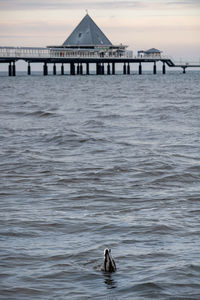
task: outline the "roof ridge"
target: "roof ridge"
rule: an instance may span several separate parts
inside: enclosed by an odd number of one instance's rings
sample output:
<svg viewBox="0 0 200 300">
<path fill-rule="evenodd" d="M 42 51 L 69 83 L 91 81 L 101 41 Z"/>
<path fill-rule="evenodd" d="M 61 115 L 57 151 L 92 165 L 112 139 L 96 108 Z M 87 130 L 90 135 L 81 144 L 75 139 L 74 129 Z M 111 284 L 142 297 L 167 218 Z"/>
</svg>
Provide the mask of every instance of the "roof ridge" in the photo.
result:
<svg viewBox="0 0 200 300">
<path fill-rule="evenodd" d="M 89 26 L 90 32 L 89 30 L 90 33 L 90 37 L 92 41 L 93 39 L 91 29 L 91 23 L 90 21 Z M 92 20 L 88 13 L 87 12 L 87 16 Z"/>
</svg>

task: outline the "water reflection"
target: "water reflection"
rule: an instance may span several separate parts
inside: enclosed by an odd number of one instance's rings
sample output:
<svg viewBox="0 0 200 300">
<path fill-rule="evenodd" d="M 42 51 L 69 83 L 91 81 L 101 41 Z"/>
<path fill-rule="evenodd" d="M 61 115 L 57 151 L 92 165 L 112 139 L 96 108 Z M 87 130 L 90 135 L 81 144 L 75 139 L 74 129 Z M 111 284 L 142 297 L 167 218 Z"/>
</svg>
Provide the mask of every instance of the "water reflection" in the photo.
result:
<svg viewBox="0 0 200 300">
<path fill-rule="evenodd" d="M 112 278 L 112 274 L 106 273 L 104 273 L 104 282 L 107 286 L 108 290 L 109 289 L 117 288 L 117 282 Z"/>
</svg>

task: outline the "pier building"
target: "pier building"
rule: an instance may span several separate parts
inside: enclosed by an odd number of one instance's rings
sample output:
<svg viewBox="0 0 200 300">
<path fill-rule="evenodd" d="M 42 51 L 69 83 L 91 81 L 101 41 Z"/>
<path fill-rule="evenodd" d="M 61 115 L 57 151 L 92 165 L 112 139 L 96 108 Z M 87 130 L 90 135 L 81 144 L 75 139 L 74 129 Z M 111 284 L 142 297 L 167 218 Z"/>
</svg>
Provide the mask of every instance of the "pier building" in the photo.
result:
<svg viewBox="0 0 200 300">
<path fill-rule="evenodd" d="M 121 45 L 113 45 L 111 42 L 96 24 L 88 14 L 86 15 L 61 46 L 48 46 L 48 48 L 55 52 L 51 52 L 60 55 L 59 50 L 64 56 L 81 55 L 87 57 L 92 57 L 97 56 L 102 57 L 120 57 L 127 56 L 132 57 L 132 51 L 127 51 L 126 49 L 128 46 L 120 44 Z"/>
<path fill-rule="evenodd" d="M 146 51 L 138 51 L 137 56 L 134 56 L 132 51 L 128 50 L 128 46 L 123 44 L 113 45 L 111 42 L 93 20 L 87 13 L 66 40 L 60 45 L 52 45 L 45 48 L 27 47 L 0 47 L 0 63 L 8 63 L 8 76 L 16 76 L 16 61 L 23 60 L 27 62 L 27 74 L 31 76 L 31 64 L 36 63 L 43 63 L 43 74 L 44 76 L 48 75 L 48 65 L 53 63 L 53 75 L 57 75 L 57 64 L 61 64 L 60 74 L 65 76 L 65 64 L 69 65 L 69 75 L 77 75 L 90 74 L 90 65 L 95 63 L 96 74 L 99 75 L 112 75 L 116 74 L 116 64 L 123 64 L 122 71 L 123 74 L 131 74 L 132 68 L 134 69 L 134 74 L 138 68 L 138 74 L 142 75 L 142 64 L 147 63 L 153 63 L 153 74 L 157 74 L 157 62 L 163 62 L 162 73 L 166 74 L 166 65 L 169 67 L 181 67 L 184 74 L 187 67 L 200 67 L 200 64 L 175 64 L 171 58 L 162 55 L 162 51 L 152 48 Z"/>
<path fill-rule="evenodd" d="M 161 58 L 161 53 L 163 52 L 159 50 L 154 48 L 152 48 L 150 49 L 145 51 L 143 50 L 138 51 L 138 57 L 150 57 Z"/>
</svg>

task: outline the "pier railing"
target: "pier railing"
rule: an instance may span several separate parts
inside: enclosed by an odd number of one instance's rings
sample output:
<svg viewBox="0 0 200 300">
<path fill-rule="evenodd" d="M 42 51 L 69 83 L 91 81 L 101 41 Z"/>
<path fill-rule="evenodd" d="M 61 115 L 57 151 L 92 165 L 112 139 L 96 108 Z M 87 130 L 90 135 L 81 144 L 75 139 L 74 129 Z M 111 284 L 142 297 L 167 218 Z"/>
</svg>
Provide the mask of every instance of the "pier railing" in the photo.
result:
<svg viewBox="0 0 200 300">
<path fill-rule="evenodd" d="M 0 58 L 12 58 L 16 59 L 37 58 L 42 58 L 46 59 L 51 58 L 61 58 L 59 59 L 66 58 L 116 58 L 132 58 L 133 56 L 133 52 L 131 51 L 121 51 L 121 52 L 114 50 L 104 50 L 100 51 L 98 50 L 78 49 L 50 48 L 45 48 L 11 47 L 0 47 Z"/>
<path fill-rule="evenodd" d="M 182 61 L 178 60 L 180 61 L 173 61 L 175 65 L 179 65 L 184 66 L 184 65 L 188 67 L 193 66 L 198 66 L 199 68 L 200 64 L 200 61 L 196 61 L 184 62 L 181 60 Z"/>
<path fill-rule="evenodd" d="M 34 57 L 43 58 L 50 58 L 50 54 L 49 49 L 43 48 L 30 48 L 6 47 L 0 47 L 0 57 L 7 58 L 13 58 L 13 57 L 17 59 L 24 58 L 30 58 Z"/>
<path fill-rule="evenodd" d="M 154 73 L 156 73 L 156 62 L 160 61 L 163 62 L 163 67 L 165 70 L 165 62 L 168 67 L 181 67 L 185 73 L 186 68 L 190 67 L 194 68 L 200 68 L 200 62 L 175 62 L 170 56 L 162 55 L 150 55 L 139 57 L 133 56 L 133 52 L 126 50 L 118 48 L 83 49 L 61 48 L 51 48 L 17 47 L 0 47 L 0 63 L 14 63 L 18 60 L 24 60 L 28 62 L 33 62 L 56 63 L 63 63 L 72 62 L 77 59 L 81 62 L 86 61 L 92 63 L 92 62 L 97 63 L 97 61 L 112 62 L 114 63 L 119 62 L 126 64 L 127 63 L 140 63 L 139 69 L 141 67 L 141 63 L 150 63 L 154 62 Z"/>
</svg>

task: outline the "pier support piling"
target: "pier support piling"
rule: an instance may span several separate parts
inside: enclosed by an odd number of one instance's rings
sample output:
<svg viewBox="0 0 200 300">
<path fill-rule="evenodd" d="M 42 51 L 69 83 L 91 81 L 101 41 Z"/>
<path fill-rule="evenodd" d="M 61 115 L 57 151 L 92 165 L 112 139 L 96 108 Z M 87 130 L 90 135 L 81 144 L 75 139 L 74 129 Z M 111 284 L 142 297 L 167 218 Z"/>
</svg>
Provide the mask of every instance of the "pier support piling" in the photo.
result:
<svg viewBox="0 0 200 300">
<path fill-rule="evenodd" d="M 78 62 L 77 67 L 77 75 L 80 75 L 80 66 Z"/>
<path fill-rule="evenodd" d="M 130 64 L 128 62 L 127 69 L 127 74 L 130 75 Z"/>
<path fill-rule="evenodd" d="M 156 74 L 157 72 L 156 66 L 156 62 L 154 62 L 153 70 L 153 74 Z"/>
<path fill-rule="evenodd" d="M 115 75 L 115 64 L 116 63 L 112 62 L 112 75 Z"/>
<path fill-rule="evenodd" d="M 16 69 L 15 62 L 13 62 L 12 69 L 12 76 L 16 76 Z"/>
<path fill-rule="evenodd" d="M 83 66 L 81 62 L 79 70 L 81 76 L 82 74 L 83 76 Z"/>
<path fill-rule="evenodd" d="M 126 64 L 124 62 L 123 69 L 123 74 L 125 75 L 127 73 L 126 70 Z"/>
<path fill-rule="evenodd" d="M 182 67 L 183 69 L 183 74 L 187 73 L 186 72 L 186 67 Z"/>
<path fill-rule="evenodd" d="M 12 76 L 12 68 L 11 61 L 8 66 L 8 76 Z"/>
<path fill-rule="evenodd" d="M 56 75 L 56 64 L 54 62 L 53 69 L 53 75 Z"/>
<path fill-rule="evenodd" d="M 142 65 L 143 64 L 139 63 L 139 75 L 142 75 Z"/>
<path fill-rule="evenodd" d="M 101 67 L 100 63 L 96 63 L 96 75 L 100 75 L 101 73 Z"/>
<path fill-rule="evenodd" d="M 108 62 L 107 67 L 107 75 L 110 75 L 110 64 Z"/>
<path fill-rule="evenodd" d="M 75 64 L 74 63 L 70 63 L 70 75 L 75 75 Z"/>
<path fill-rule="evenodd" d="M 102 63 L 101 66 L 101 75 L 104 75 L 104 63 Z"/>
<path fill-rule="evenodd" d="M 31 75 L 31 68 L 30 63 L 28 63 L 28 67 L 27 72 L 28 75 Z"/>
<path fill-rule="evenodd" d="M 166 69 L 165 62 L 163 62 L 162 71 L 163 74 L 166 74 Z"/>
<path fill-rule="evenodd" d="M 56 75 L 56 64 L 54 62 L 53 69 L 53 75 Z"/>
<path fill-rule="evenodd" d="M 48 67 L 46 62 L 45 61 L 43 68 L 43 75 L 46 76 L 48 75 Z"/>
<path fill-rule="evenodd" d="M 89 75 L 90 74 L 89 69 L 89 63 L 86 63 L 86 75 Z"/>
<path fill-rule="evenodd" d="M 61 67 L 61 75 L 64 75 L 64 64 L 62 64 Z"/>
</svg>

